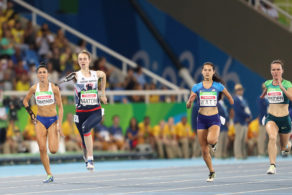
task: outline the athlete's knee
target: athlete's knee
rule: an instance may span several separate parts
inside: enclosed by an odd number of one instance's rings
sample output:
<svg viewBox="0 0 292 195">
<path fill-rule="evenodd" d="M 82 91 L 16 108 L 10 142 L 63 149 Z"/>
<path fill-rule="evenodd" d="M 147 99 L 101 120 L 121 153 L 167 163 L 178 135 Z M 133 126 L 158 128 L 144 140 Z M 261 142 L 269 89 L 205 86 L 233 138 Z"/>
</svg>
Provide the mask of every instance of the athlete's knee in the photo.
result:
<svg viewBox="0 0 292 195">
<path fill-rule="evenodd" d="M 42 153 L 47 153 L 47 149 L 46 146 L 39 146 L 39 152 Z"/>
<path fill-rule="evenodd" d="M 277 135 L 271 135 L 270 133 L 269 137 L 269 141 L 272 142 L 276 142 L 277 140 Z"/>
<path fill-rule="evenodd" d="M 217 143 L 218 139 L 216 138 L 209 138 L 208 136 L 207 140 L 208 144 L 211 144 L 212 145 Z"/>
<path fill-rule="evenodd" d="M 204 156 L 208 156 L 209 154 L 209 147 L 208 146 L 204 146 L 202 149 L 202 155 Z"/>
</svg>

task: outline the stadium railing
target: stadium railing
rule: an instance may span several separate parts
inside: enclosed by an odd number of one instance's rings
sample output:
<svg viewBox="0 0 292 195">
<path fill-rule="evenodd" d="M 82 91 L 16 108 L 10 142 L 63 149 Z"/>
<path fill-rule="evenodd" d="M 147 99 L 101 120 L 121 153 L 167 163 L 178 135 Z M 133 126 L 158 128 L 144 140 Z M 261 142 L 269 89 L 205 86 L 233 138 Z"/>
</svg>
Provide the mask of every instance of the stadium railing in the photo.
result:
<svg viewBox="0 0 292 195">
<path fill-rule="evenodd" d="M 150 96 L 153 95 L 173 95 L 177 97 L 177 102 L 186 101 L 188 97 L 189 93 L 189 90 L 181 89 L 177 90 L 114 90 L 106 91 L 106 95 L 109 99 L 109 103 L 114 103 L 114 96 L 130 96 L 134 95 L 139 96 L 144 96 L 145 98 L 145 103 L 149 103 Z M 22 97 L 26 95 L 28 91 L 4 91 L 3 94 L 5 96 L 10 96 Z M 75 92 L 71 91 L 61 91 L 61 95 L 64 96 L 73 96 Z"/>
<path fill-rule="evenodd" d="M 28 10 L 32 13 L 32 22 L 35 26 L 37 23 L 37 17 L 42 17 L 63 29 L 64 32 L 68 32 L 79 38 L 84 40 L 89 44 L 93 47 L 92 48 L 91 52 L 95 57 L 97 49 L 99 49 L 104 52 L 112 56 L 118 60 L 121 61 L 122 65 L 122 70 L 125 75 L 129 66 L 135 69 L 138 65 L 136 63 L 107 47 L 87 36 L 83 34 L 69 26 L 60 21 L 45 13 L 40 10 L 21 0 L 12 0 L 16 3 L 24 8 Z M 156 74 L 144 68 L 142 68 L 144 74 L 150 77 L 154 80 L 157 81 L 171 89 L 179 89 L 179 87 Z"/>
<path fill-rule="evenodd" d="M 280 21 L 279 19 L 279 23 L 287 23 L 286 26 L 287 26 L 289 31 L 292 32 L 292 17 L 288 12 L 281 8 L 276 4 L 271 2 L 272 1 L 266 0 L 254 0 L 254 5 L 253 2 L 252 4 L 253 0 L 248 0 L 249 5 L 250 5 L 254 7 L 256 11 L 260 12 L 259 8 L 258 10 L 261 1 L 266 4 L 275 9 L 279 13 L 280 17 L 284 17 L 283 18 L 282 20 L 286 20 L 281 22 Z M 240 0 L 243 1 L 245 0 Z"/>
</svg>

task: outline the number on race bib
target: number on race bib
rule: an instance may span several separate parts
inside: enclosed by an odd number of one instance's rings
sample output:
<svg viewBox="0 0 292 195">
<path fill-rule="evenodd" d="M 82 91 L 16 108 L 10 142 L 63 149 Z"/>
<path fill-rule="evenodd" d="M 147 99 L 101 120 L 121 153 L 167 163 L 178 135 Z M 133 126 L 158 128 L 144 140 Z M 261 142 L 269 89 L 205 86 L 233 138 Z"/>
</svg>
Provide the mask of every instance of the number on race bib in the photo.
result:
<svg viewBox="0 0 292 195">
<path fill-rule="evenodd" d="M 270 88 L 272 89 L 268 89 L 267 94 L 268 99 L 269 103 L 275 104 L 276 103 L 280 103 L 284 102 L 284 98 L 283 93 L 281 90 L 282 89 L 276 88 Z"/>
<path fill-rule="evenodd" d="M 216 106 L 217 104 L 217 92 L 200 92 L 200 106 L 204 106 L 209 107 Z"/>
</svg>

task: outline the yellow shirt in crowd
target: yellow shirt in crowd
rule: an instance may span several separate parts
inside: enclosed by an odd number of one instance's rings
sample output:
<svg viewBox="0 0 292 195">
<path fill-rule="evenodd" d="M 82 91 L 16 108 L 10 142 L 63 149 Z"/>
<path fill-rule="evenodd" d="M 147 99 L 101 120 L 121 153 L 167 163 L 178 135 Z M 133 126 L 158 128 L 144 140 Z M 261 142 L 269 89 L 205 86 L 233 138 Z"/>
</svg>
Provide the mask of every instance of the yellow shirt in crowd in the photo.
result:
<svg viewBox="0 0 292 195">
<path fill-rule="evenodd" d="M 30 87 L 30 83 L 29 82 L 25 83 L 24 83 L 20 81 L 19 80 L 16 84 L 16 90 L 19 91 L 28 91 Z"/>
<path fill-rule="evenodd" d="M 194 136 L 194 132 L 191 130 L 191 126 L 188 124 L 183 125 L 182 122 L 179 122 L 175 127 L 176 135 L 179 137 L 190 137 Z"/>
<path fill-rule="evenodd" d="M 168 124 L 166 124 L 163 131 L 163 136 L 169 137 L 176 136 L 175 127 L 174 125 L 171 127 L 170 128 Z"/>
<path fill-rule="evenodd" d="M 161 135 L 161 131 L 162 131 L 160 127 L 160 125 L 157 125 L 153 127 L 152 134 L 154 137 L 159 137 Z"/>
<path fill-rule="evenodd" d="M 24 130 L 26 134 L 30 137 L 36 137 L 35 126 L 32 122 L 28 122 L 28 123 L 25 128 Z"/>
<path fill-rule="evenodd" d="M 253 120 L 253 122 L 252 120 L 248 126 L 248 136 L 249 140 L 251 138 L 257 137 L 259 129 L 259 122 L 257 118 Z"/>
<path fill-rule="evenodd" d="M 22 41 L 22 38 L 24 34 L 24 30 L 18 30 L 14 28 L 11 30 L 11 33 L 13 36 L 15 43 L 19 43 L 18 44 L 22 43 L 23 39 Z"/>
<path fill-rule="evenodd" d="M 145 141 L 144 138 L 148 138 L 151 134 L 152 136 L 153 130 L 153 129 L 150 125 L 146 128 L 143 122 L 139 124 L 138 127 L 139 131 L 138 129 L 138 144 L 142 144 L 146 142 Z"/>
<path fill-rule="evenodd" d="M 234 125 L 230 125 L 228 129 L 228 136 L 231 137 L 235 135 L 235 130 Z"/>
<path fill-rule="evenodd" d="M 67 120 L 63 122 L 62 125 L 62 129 L 64 136 L 74 135 L 78 135 L 79 133 L 77 128 L 75 124 L 73 122 L 73 127 L 71 124 L 70 126 L 69 120 L 68 122 Z"/>
</svg>

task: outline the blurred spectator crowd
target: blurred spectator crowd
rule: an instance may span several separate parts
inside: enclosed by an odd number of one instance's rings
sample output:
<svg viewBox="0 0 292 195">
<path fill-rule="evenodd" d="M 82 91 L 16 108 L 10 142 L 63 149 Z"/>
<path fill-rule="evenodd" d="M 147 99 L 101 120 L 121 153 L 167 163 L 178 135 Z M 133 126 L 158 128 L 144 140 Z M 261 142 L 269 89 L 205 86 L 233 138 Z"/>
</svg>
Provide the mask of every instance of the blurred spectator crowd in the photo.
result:
<svg viewBox="0 0 292 195">
<path fill-rule="evenodd" d="M 112 118 L 112 126 L 105 126 L 103 121 L 92 130 L 95 151 L 120 151 L 155 152 L 159 158 L 187 158 L 198 157 L 201 155 L 199 143 L 196 134 L 196 117 L 198 113 L 198 104 L 195 103 L 192 110 L 192 124 L 189 124 L 186 116 L 182 116 L 180 120 L 176 124 L 173 117 L 169 117 L 167 121 L 162 120 L 157 124 L 152 127 L 151 116 L 145 116 L 144 120 L 139 123 L 135 117 L 130 119 L 127 129 L 123 131 L 120 125 L 120 118 L 123 115 L 114 115 Z M 253 119 L 248 105 L 244 97 L 244 87 L 240 84 L 236 84 L 234 88 L 235 92 L 234 97 L 234 103 L 233 107 L 228 106 L 223 100 L 220 100 L 218 106 L 219 114 L 226 119 L 226 123 L 221 126 L 220 134 L 217 146 L 217 150 L 213 155 L 217 158 L 223 158 L 234 157 L 237 159 L 244 159 L 250 156 L 267 156 L 267 135 L 264 127 L 262 121 L 267 112 L 268 102 L 266 98 L 257 100 L 259 110 L 259 114 L 257 118 Z M 34 127 L 30 120 L 22 133 L 14 122 L 17 118 L 14 112 L 7 114 L 4 106 L 0 106 L 0 152 L 6 154 L 28 152 L 38 152 Z M 73 117 L 72 113 L 68 113 L 65 117 L 62 127 L 62 130 L 65 137 L 61 140 L 64 146 L 64 151 L 81 151 L 81 140 L 77 129 L 73 121 Z M 12 104 L 5 99 L 5 104 Z M 18 108 L 13 108 L 9 110 L 16 110 Z M 12 103 L 17 106 L 17 102 Z"/>
<path fill-rule="evenodd" d="M 21 17 L 14 11 L 12 2 L 8 1 L 5 9 L 2 0 L 0 0 L 0 89 L 6 91 L 16 90 L 17 91 L 27 91 L 30 86 L 38 82 L 36 69 L 40 62 L 46 62 L 49 73 L 49 82 L 56 83 L 72 71 L 76 71 L 80 68 L 77 62 L 77 55 L 81 50 L 86 49 L 87 45 L 86 41 L 81 40 L 76 44 L 70 43 L 66 37 L 62 29 L 59 29 L 56 34 L 52 33 L 47 23 L 43 23 L 41 27 L 33 26 L 32 22 Z M 101 70 L 105 72 L 107 76 L 107 89 L 116 90 L 153 90 L 157 89 L 156 83 L 147 80 L 140 66 L 135 69 L 128 68 L 126 76 L 117 68 L 108 64 L 105 57 L 102 56 L 97 59 L 93 59 L 91 70 Z M 143 96 L 134 95 L 136 96 L 115 96 L 114 101 L 123 103 L 132 102 L 144 102 L 145 100 Z M 162 96 L 152 95 L 149 100 L 150 102 L 171 101 L 176 101 L 176 96 Z M 72 90 L 74 86 L 70 83 L 60 85 L 61 90 Z M 167 89 L 165 86 L 160 89 Z"/>
<path fill-rule="evenodd" d="M 13 90 L 20 91 L 27 91 L 31 85 L 37 82 L 36 67 L 41 61 L 46 61 L 49 72 L 49 81 L 56 83 L 70 72 L 78 70 L 77 53 L 81 50 L 86 49 L 86 42 L 81 39 L 77 45 L 70 44 L 61 28 L 55 35 L 50 30 L 48 24 L 44 23 L 40 28 L 33 26 L 31 22 L 23 19 L 14 11 L 12 2 L 8 1 L 5 9 L 1 0 L 0 1 L 0 90 L 7 91 Z M 183 116 L 179 122 L 175 124 L 171 116 L 167 121 L 161 120 L 158 124 L 151 126 L 150 116 L 146 116 L 142 122 L 138 123 L 137 119 L 133 117 L 130 121 L 126 131 L 122 131 L 119 115 L 112 116 L 112 127 L 105 126 L 102 122 L 92 130 L 94 142 L 94 150 L 115 151 L 121 151 L 156 152 L 159 158 L 191 158 L 200 156 L 200 146 L 196 134 L 196 121 L 197 107 L 195 103 L 192 113 L 192 124 L 188 124 L 187 117 Z M 215 158 L 225 158 L 233 156 L 238 159 L 243 159 L 250 155 L 256 155 L 263 156 L 267 154 L 267 137 L 261 121 L 266 112 L 268 104 L 266 99 L 258 100 L 260 115 L 253 120 L 247 103 L 243 96 L 244 90 L 243 86 L 239 84 L 234 87 L 235 93 L 234 97 L 235 103 L 232 109 L 221 100 L 219 104 L 219 112 L 226 120 L 226 124 L 222 125 Z M 20 131 L 15 122 L 18 120 L 16 113 L 22 106 L 19 99 L 11 97 L 3 99 L 1 91 L 0 94 L 0 152 L 5 154 L 29 152 L 37 152 L 36 136 L 33 124 L 29 121 L 24 131 Z M 153 82 L 148 82 L 140 67 L 134 70 L 130 68 L 121 80 L 119 69 L 107 65 L 106 58 L 100 57 L 93 61 L 92 69 L 104 71 L 107 75 L 107 89 L 116 90 L 155 90 L 159 87 Z M 65 137 L 60 141 L 64 143 L 64 151 L 81 151 L 81 140 L 77 129 L 73 121 L 73 117 L 70 112 L 63 123 L 62 128 Z M 113 101 L 123 103 L 145 101 L 143 96 L 135 95 L 131 96 L 115 96 Z M 167 96 L 151 95 L 148 102 L 176 102 L 176 96 Z M 72 85 L 60 86 L 62 90 L 72 90 Z M 166 87 L 161 87 L 160 90 L 166 90 Z"/>
</svg>

